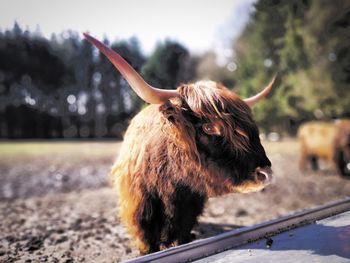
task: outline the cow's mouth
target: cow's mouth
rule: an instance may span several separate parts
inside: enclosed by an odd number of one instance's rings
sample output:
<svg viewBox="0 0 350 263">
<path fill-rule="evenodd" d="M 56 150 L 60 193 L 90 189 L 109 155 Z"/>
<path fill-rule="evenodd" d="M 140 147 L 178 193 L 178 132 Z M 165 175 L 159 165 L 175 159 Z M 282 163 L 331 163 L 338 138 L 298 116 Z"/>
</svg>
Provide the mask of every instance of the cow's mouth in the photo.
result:
<svg viewBox="0 0 350 263">
<path fill-rule="evenodd" d="M 252 172 L 250 177 L 251 179 L 244 182 L 235 188 L 236 191 L 240 193 L 244 193 L 257 192 L 262 190 L 263 189 L 272 182 L 272 171 L 270 167 L 266 167 L 262 168 L 261 167 L 257 167 L 254 172 Z"/>
</svg>

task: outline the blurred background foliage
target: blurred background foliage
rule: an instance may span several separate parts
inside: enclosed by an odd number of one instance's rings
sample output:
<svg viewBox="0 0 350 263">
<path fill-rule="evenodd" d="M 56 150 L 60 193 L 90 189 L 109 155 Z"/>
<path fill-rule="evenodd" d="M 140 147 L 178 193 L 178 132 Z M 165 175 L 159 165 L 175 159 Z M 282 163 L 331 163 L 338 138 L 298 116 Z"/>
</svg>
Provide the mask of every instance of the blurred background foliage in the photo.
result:
<svg viewBox="0 0 350 263">
<path fill-rule="evenodd" d="M 238 68 L 235 77 L 243 88 L 239 90 L 245 96 L 257 90 L 262 83 L 266 83 L 278 71 L 282 82 L 274 92 L 272 97 L 254 108 L 255 115 L 262 128 L 278 130 L 284 132 L 295 133 L 296 129 L 301 122 L 312 119 L 326 119 L 349 117 L 350 113 L 350 95 L 349 91 L 350 85 L 350 1 L 318 1 L 302 0 L 282 1 L 262 0 L 257 2 L 256 9 L 242 35 L 234 45 L 237 55 Z"/>
<path fill-rule="evenodd" d="M 317 119 L 325 120 L 350 117 L 350 1 L 336 0 L 331 1 L 303 0 L 280 1 L 276 0 L 260 0 L 255 3 L 255 8 L 247 25 L 239 37 L 231 41 L 224 63 L 219 63 L 216 53 L 212 51 L 199 55 L 193 55 L 180 43 L 169 40 L 159 43 L 154 52 L 147 57 L 141 51 L 140 44 L 136 38 L 110 43 L 108 39 L 103 40 L 125 58 L 148 82 L 157 87 L 176 88 L 179 84 L 202 79 L 211 79 L 222 83 L 243 97 L 251 96 L 263 88 L 277 72 L 281 81 L 279 86 L 275 88 L 267 100 L 254 107 L 254 117 L 264 132 L 274 131 L 287 135 L 294 135 L 298 126 L 305 121 Z M 11 30 L 0 31 L 0 138 L 99 138 L 114 137 L 121 138 L 131 117 L 139 111 L 143 103 L 131 90 L 126 82 L 105 57 L 101 55 L 76 32 L 67 31 L 46 40 L 39 31 L 31 32 L 22 30 L 16 22 Z"/>
</svg>

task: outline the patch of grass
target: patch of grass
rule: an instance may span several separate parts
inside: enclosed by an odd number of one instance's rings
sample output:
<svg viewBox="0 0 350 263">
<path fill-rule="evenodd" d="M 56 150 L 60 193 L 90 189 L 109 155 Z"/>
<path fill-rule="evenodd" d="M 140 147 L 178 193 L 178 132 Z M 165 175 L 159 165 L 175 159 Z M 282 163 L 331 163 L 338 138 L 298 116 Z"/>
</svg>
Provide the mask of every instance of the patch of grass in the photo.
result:
<svg viewBox="0 0 350 263">
<path fill-rule="evenodd" d="M 10 142 L 0 142 L 0 157 L 28 156 L 37 157 L 51 155 L 57 156 L 58 155 L 74 155 L 79 156 L 79 155 L 96 157 L 111 156 L 115 156 L 119 151 L 120 146 L 122 142 L 117 142 L 113 141 L 109 142 L 81 142 L 55 141 L 25 142 Z"/>
<path fill-rule="evenodd" d="M 295 155 L 298 154 L 299 150 L 299 146 L 297 140 L 295 139 L 287 139 L 289 140 L 284 140 L 276 142 L 264 141 L 262 143 L 267 153 L 267 155 L 276 154 L 291 154 Z"/>
</svg>

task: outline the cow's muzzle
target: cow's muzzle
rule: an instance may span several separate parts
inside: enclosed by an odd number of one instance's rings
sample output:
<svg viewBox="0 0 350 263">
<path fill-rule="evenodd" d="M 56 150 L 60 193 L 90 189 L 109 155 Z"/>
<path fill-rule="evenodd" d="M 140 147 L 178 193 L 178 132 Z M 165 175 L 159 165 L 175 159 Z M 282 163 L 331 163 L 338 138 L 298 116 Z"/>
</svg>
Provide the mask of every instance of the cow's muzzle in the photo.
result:
<svg viewBox="0 0 350 263">
<path fill-rule="evenodd" d="M 255 180 L 261 183 L 265 186 L 271 183 L 272 181 L 272 172 L 271 168 L 267 166 L 268 167 L 260 168 L 262 167 L 257 167 L 253 173 L 253 178 L 254 176 Z"/>
</svg>

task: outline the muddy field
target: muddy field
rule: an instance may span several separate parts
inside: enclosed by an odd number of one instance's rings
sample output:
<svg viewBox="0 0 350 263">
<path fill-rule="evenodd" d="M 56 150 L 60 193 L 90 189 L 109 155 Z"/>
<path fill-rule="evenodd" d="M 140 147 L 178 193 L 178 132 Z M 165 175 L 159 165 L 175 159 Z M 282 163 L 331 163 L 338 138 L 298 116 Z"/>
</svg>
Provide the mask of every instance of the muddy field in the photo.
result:
<svg viewBox="0 0 350 263">
<path fill-rule="evenodd" d="M 119 221 L 116 208 L 117 196 L 110 186 L 108 176 L 109 169 L 117 155 L 120 143 L 103 142 L 95 143 L 40 143 L 0 143 L 0 262 L 117 262 L 132 258 L 138 255 L 132 244 L 130 237 Z M 230 195 L 210 200 L 194 231 L 198 239 L 214 235 L 232 229 L 257 223 L 336 200 L 350 195 L 350 181 L 335 174 L 332 167 L 324 165 L 321 172 L 301 174 L 297 165 L 297 144 L 293 140 L 280 143 L 265 143 L 274 171 L 274 183 L 263 192 L 244 195 L 240 194 Z"/>
</svg>

